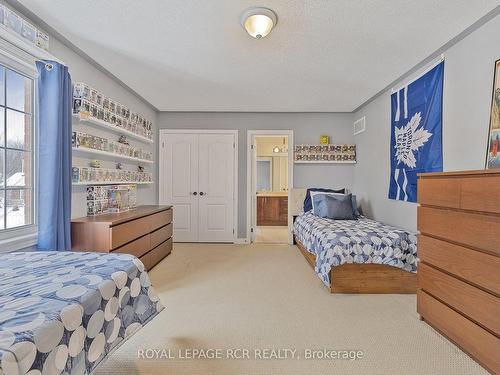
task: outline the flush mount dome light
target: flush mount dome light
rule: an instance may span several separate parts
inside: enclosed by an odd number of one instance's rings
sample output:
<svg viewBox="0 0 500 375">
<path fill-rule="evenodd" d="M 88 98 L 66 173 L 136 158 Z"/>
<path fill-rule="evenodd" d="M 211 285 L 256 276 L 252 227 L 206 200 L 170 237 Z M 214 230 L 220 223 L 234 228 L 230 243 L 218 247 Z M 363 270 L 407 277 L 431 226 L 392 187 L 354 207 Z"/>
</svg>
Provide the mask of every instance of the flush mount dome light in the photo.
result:
<svg viewBox="0 0 500 375">
<path fill-rule="evenodd" d="M 268 35 L 277 23 L 277 16 L 271 9 L 259 7 L 255 7 L 247 10 L 242 14 L 241 23 L 250 36 L 257 39 L 260 39 Z"/>
</svg>

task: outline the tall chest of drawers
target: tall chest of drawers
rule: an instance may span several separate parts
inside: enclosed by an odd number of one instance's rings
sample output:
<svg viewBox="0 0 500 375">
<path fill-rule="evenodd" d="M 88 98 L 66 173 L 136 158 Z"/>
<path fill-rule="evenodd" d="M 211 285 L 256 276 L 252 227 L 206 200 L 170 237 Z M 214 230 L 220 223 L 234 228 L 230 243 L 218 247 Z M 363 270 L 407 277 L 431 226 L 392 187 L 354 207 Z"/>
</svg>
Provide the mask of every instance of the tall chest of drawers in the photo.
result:
<svg viewBox="0 0 500 375">
<path fill-rule="evenodd" d="M 71 226 L 72 238 L 72 250 L 78 251 L 126 253 L 134 255 L 140 259 L 148 270 L 152 268 L 170 253 L 172 249 L 172 226 L 173 212 L 171 206 L 152 206 L 140 206 L 132 210 L 121 213 L 100 215 L 93 217 L 84 217 L 72 220 Z"/>
<path fill-rule="evenodd" d="M 418 253 L 420 261 L 417 272 L 419 288 L 417 295 L 417 310 L 422 319 L 457 345 L 484 367 L 494 374 L 500 374 L 500 171 L 473 171 L 424 174 L 419 175 L 418 188 L 418 228 L 419 232 Z"/>
</svg>

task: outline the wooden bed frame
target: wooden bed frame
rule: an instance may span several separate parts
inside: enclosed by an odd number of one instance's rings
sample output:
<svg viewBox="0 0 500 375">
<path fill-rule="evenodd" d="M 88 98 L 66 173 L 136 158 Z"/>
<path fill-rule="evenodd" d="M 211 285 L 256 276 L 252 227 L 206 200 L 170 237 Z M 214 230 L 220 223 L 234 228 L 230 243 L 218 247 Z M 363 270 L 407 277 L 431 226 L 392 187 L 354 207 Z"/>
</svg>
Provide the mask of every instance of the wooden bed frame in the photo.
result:
<svg viewBox="0 0 500 375">
<path fill-rule="evenodd" d="M 417 288 L 417 275 L 392 266 L 377 264 L 346 264 L 331 268 L 330 275 L 331 284 L 330 289 L 331 293 L 372 294 L 416 294 Z M 314 268 L 316 263 L 316 259 L 315 255 L 311 253 L 295 238 L 294 239 L 296 244 L 299 249 L 310 265 Z"/>
</svg>

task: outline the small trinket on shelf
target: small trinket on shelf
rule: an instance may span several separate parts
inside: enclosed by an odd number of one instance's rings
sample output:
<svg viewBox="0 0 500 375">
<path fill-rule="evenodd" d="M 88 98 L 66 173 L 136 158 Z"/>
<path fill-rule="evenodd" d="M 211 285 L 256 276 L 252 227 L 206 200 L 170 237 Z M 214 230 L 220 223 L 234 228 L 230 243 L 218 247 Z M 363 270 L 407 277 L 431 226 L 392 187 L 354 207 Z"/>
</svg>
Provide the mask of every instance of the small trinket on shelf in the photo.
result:
<svg viewBox="0 0 500 375">
<path fill-rule="evenodd" d="M 143 116 L 137 113 L 133 112 L 126 106 L 117 102 L 106 96 L 103 93 L 83 82 L 75 82 L 73 85 L 73 114 L 85 120 L 93 119 L 101 121 L 111 126 L 123 129 L 136 135 L 152 141 L 153 136 L 152 123 Z"/>
<path fill-rule="evenodd" d="M 101 168 L 101 164 L 99 160 L 92 160 L 89 164 L 90 167 L 95 168 Z"/>
<path fill-rule="evenodd" d="M 144 172 L 144 166 L 139 165 L 138 167 L 138 171 L 140 172 Z"/>
<path fill-rule="evenodd" d="M 135 208 L 137 204 L 137 186 L 132 184 L 128 185 L 109 185 L 101 186 L 91 185 L 87 187 L 87 216 L 93 216 L 108 213 L 114 213 L 126 211 Z"/>
<path fill-rule="evenodd" d="M 116 169 L 121 170 L 123 169 L 123 164 L 121 163 L 117 163 L 116 165 Z"/>
<path fill-rule="evenodd" d="M 130 145 L 128 141 L 124 135 L 120 135 L 119 139 L 118 140 L 119 143 L 126 145 Z"/>
</svg>

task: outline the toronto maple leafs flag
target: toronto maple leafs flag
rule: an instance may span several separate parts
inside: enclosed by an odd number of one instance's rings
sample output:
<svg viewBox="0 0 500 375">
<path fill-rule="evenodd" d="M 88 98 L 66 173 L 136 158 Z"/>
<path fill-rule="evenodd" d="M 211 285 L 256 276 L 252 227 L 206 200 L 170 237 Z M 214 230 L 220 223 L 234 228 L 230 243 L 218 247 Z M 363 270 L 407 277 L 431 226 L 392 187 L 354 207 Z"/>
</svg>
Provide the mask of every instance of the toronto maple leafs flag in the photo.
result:
<svg viewBox="0 0 500 375">
<path fill-rule="evenodd" d="M 391 95 L 391 172 L 388 199 L 417 202 L 417 173 L 442 171 L 443 166 L 442 149 L 442 109 L 444 62 L 441 62 L 421 77 Z"/>
</svg>

